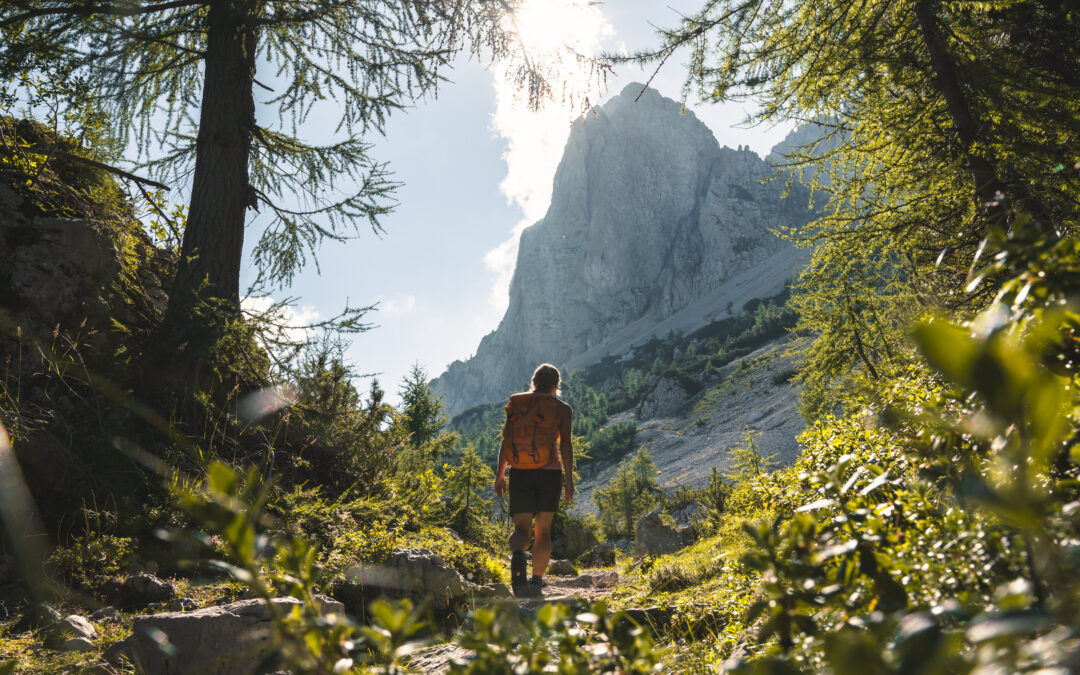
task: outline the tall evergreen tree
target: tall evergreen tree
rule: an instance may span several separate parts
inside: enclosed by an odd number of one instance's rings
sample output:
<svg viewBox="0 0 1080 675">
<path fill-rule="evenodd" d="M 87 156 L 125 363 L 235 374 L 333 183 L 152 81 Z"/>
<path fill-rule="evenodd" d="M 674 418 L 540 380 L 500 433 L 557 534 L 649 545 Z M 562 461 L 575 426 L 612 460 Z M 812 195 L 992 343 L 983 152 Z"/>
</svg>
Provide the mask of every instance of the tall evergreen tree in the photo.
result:
<svg viewBox="0 0 1080 675">
<path fill-rule="evenodd" d="M 777 467 L 775 452 L 769 455 L 762 455 L 756 444 L 756 438 L 762 434 L 745 427 L 740 444 L 730 451 L 730 461 L 728 469 L 724 472 L 723 477 L 729 481 L 735 483 L 759 477 Z M 714 466 L 714 476 L 716 471 Z"/>
<path fill-rule="evenodd" d="M 263 281 L 287 284 L 323 239 L 342 239 L 361 222 L 379 230 L 378 218 L 390 208 L 389 196 L 394 186 L 385 165 L 373 158 L 369 137 L 383 133 L 388 116 L 416 97 L 435 92 L 445 66 L 464 49 L 494 58 L 513 57 L 514 42 L 505 27 L 517 1 L 457 0 L 412 1 L 368 0 L 14 0 L 0 4 L 0 81 L 12 81 L 27 73 L 48 76 L 59 71 L 84 84 L 67 103 L 73 110 L 90 107 L 103 111 L 113 139 L 135 142 L 146 165 L 162 180 L 173 181 L 190 176 L 191 193 L 178 270 L 169 297 L 165 335 L 182 348 L 170 358 L 182 362 L 202 358 L 198 351 L 213 342 L 222 322 L 197 310 L 204 299 L 235 313 L 239 302 L 239 278 L 247 214 L 255 208 L 273 215 L 253 253 Z M 333 139 L 305 140 L 299 130 L 320 101 L 335 103 L 341 115 Z M 526 86 L 531 104 L 551 95 L 549 85 L 526 58 L 510 75 Z M 256 91 L 268 92 L 257 110 Z"/>
<path fill-rule="evenodd" d="M 480 456 L 473 445 L 469 444 L 465 449 L 460 462 L 447 477 L 445 481 L 446 494 L 449 500 L 452 527 L 464 538 L 476 541 L 485 541 L 484 533 L 490 529 L 493 505 L 493 501 L 484 497 L 494 480 L 494 474 L 491 468 Z"/>
<path fill-rule="evenodd" d="M 593 494 L 593 500 L 600 511 L 601 523 L 609 537 L 633 537 L 636 520 L 658 504 L 659 487 L 656 481 L 656 468 L 651 456 L 645 448 L 641 447 L 632 457 L 628 457 L 621 463 L 615 475 L 605 487 L 596 489 Z"/>
<path fill-rule="evenodd" d="M 419 363 L 414 363 L 409 372 L 402 380 L 399 391 L 401 412 L 396 425 L 401 433 L 406 437 L 408 447 L 426 463 L 433 465 L 438 462 L 440 456 L 451 448 L 459 436 L 443 431 L 448 420 L 443 413 L 442 398 L 435 395 L 431 390 L 427 373 Z"/>
</svg>

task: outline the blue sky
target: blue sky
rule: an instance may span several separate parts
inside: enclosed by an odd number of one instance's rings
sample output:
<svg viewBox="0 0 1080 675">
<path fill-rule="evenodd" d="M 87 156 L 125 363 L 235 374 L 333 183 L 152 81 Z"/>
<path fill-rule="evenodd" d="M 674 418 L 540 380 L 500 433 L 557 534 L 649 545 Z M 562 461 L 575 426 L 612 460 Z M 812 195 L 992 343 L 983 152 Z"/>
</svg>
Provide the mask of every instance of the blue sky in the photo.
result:
<svg viewBox="0 0 1080 675">
<path fill-rule="evenodd" d="M 359 374 L 374 373 L 395 403 L 398 384 L 413 362 L 419 362 L 431 376 L 439 375 L 452 360 L 469 358 L 484 335 L 496 328 L 505 308 L 505 294 L 518 231 L 543 215 L 550 192 L 553 172 L 575 113 L 568 105 L 553 102 L 539 120 L 511 102 L 511 92 L 494 71 L 465 60 L 446 73 L 452 81 L 442 86 L 436 99 L 422 101 L 388 121 L 385 137 L 375 140 L 375 157 L 388 163 L 403 186 L 396 192 L 397 209 L 381 220 L 386 233 L 378 237 L 363 225 L 358 237 L 345 243 L 329 242 L 318 251 L 319 271 L 310 265 L 282 295 L 298 296 L 299 319 L 331 316 L 346 305 L 380 304 L 368 317 L 377 327 L 354 337 L 346 356 Z M 534 40 L 616 50 L 650 47 L 655 41 L 653 25 L 671 25 L 702 0 L 657 3 L 653 0 L 616 0 L 575 10 L 566 6 L 574 0 L 533 0 L 528 28 Z M 761 155 L 782 138 L 789 128 L 739 128 L 747 112 L 745 104 L 702 106 L 689 99 L 687 106 L 712 129 L 722 146 L 748 145 Z M 686 71 L 684 59 L 672 58 L 651 85 L 665 95 L 678 100 Z M 625 67 L 608 79 L 606 91 L 591 96 L 594 105 L 618 93 L 628 82 L 643 81 L 649 74 Z M 334 109 L 325 106 L 314 113 L 308 125 L 314 130 L 335 126 Z M 259 235 L 257 217 L 248 229 L 249 249 Z M 255 274 L 246 261 L 242 288 Z"/>
</svg>

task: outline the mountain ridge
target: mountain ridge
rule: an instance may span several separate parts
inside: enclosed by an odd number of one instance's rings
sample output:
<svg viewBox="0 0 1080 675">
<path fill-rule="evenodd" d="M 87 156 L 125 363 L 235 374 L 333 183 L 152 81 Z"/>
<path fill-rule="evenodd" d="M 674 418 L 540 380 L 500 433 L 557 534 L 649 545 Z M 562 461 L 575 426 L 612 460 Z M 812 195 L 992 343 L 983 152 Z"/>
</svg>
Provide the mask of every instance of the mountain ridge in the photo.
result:
<svg viewBox="0 0 1080 675">
<path fill-rule="evenodd" d="M 577 369 L 655 336 L 657 330 L 691 330 L 714 319 L 733 315 L 749 298 L 770 296 L 782 288 L 800 263 L 792 245 L 769 232 L 772 227 L 803 224 L 811 217 L 799 185 L 784 199 L 784 186 L 768 179 L 775 175 L 775 166 L 746 149 L 721 147 L 709 129 L 678 103 L 636 83 L 575 122 L 553 181 L 552 203 L 545 217 L 522 232 L 507 311 L 497 329 L 482 339 L 472 359 L 454 362 L 431 384 L 451 415 L 526 387 L 533 368 L 542 361 Z"/>
</svg>

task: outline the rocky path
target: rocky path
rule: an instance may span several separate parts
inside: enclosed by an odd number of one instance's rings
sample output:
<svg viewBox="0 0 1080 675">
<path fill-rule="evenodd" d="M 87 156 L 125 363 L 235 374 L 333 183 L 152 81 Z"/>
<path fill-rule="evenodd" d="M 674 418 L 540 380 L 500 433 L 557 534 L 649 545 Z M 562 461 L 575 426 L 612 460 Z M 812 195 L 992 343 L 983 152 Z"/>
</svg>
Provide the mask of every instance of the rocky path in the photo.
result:
<svg viewBox="0 0 1080 675">
<path fill-rule="evenodd" d="M 618 574 L 612 570 L 591 570 L 577 576 L 547 575 L 545 581 L 544 594 L 542 598 L 528 599 L 506 598 L 495 602 L 514 603 L 522 614 L 534 616 L 541 606 L 555 602 L 579 604 L 585 605 L 606 597 L 618 586 Z M 466 661 L 471 653 L 453 642 L 449 642 L 428 647 L 416 653 L 410 661 L 410 667 L 422 673 L 442 674 L 448 672 L 452 660 Z"/>
</svg>

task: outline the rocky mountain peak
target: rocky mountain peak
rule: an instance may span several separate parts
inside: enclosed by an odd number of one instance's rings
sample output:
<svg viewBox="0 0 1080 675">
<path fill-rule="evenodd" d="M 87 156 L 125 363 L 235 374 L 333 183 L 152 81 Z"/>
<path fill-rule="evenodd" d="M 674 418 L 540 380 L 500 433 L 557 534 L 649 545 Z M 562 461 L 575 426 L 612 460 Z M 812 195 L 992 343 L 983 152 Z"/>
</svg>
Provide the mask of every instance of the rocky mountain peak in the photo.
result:
<svg viewBox="0 0 1080 675">
<path fill-rule="evenodd" d="M 452 414 L 524 388 L 535 365 L 546 361 L 561 366 L 580 367 L 672 329 L 691 330 L 740 308 L 747 299 L 775 294 L 791 275 L 797 260 L 789 245 L 770 233 L 770 228 L 807 221 L 806 200 L 782 199 L 783 185 L 762 181 L 773 175 L 773 166 L 748 150 L 721 147 L 709 129 L 679 103 L 634 82 L 616 96 L 582 116 L 574 124 L 554 179 L 551 204 L 544 218 L 523 231 L 506 314 L 497 329 L 482 340 L 473 359 L 455 362 L 433 384 Z"/>
</svg>

